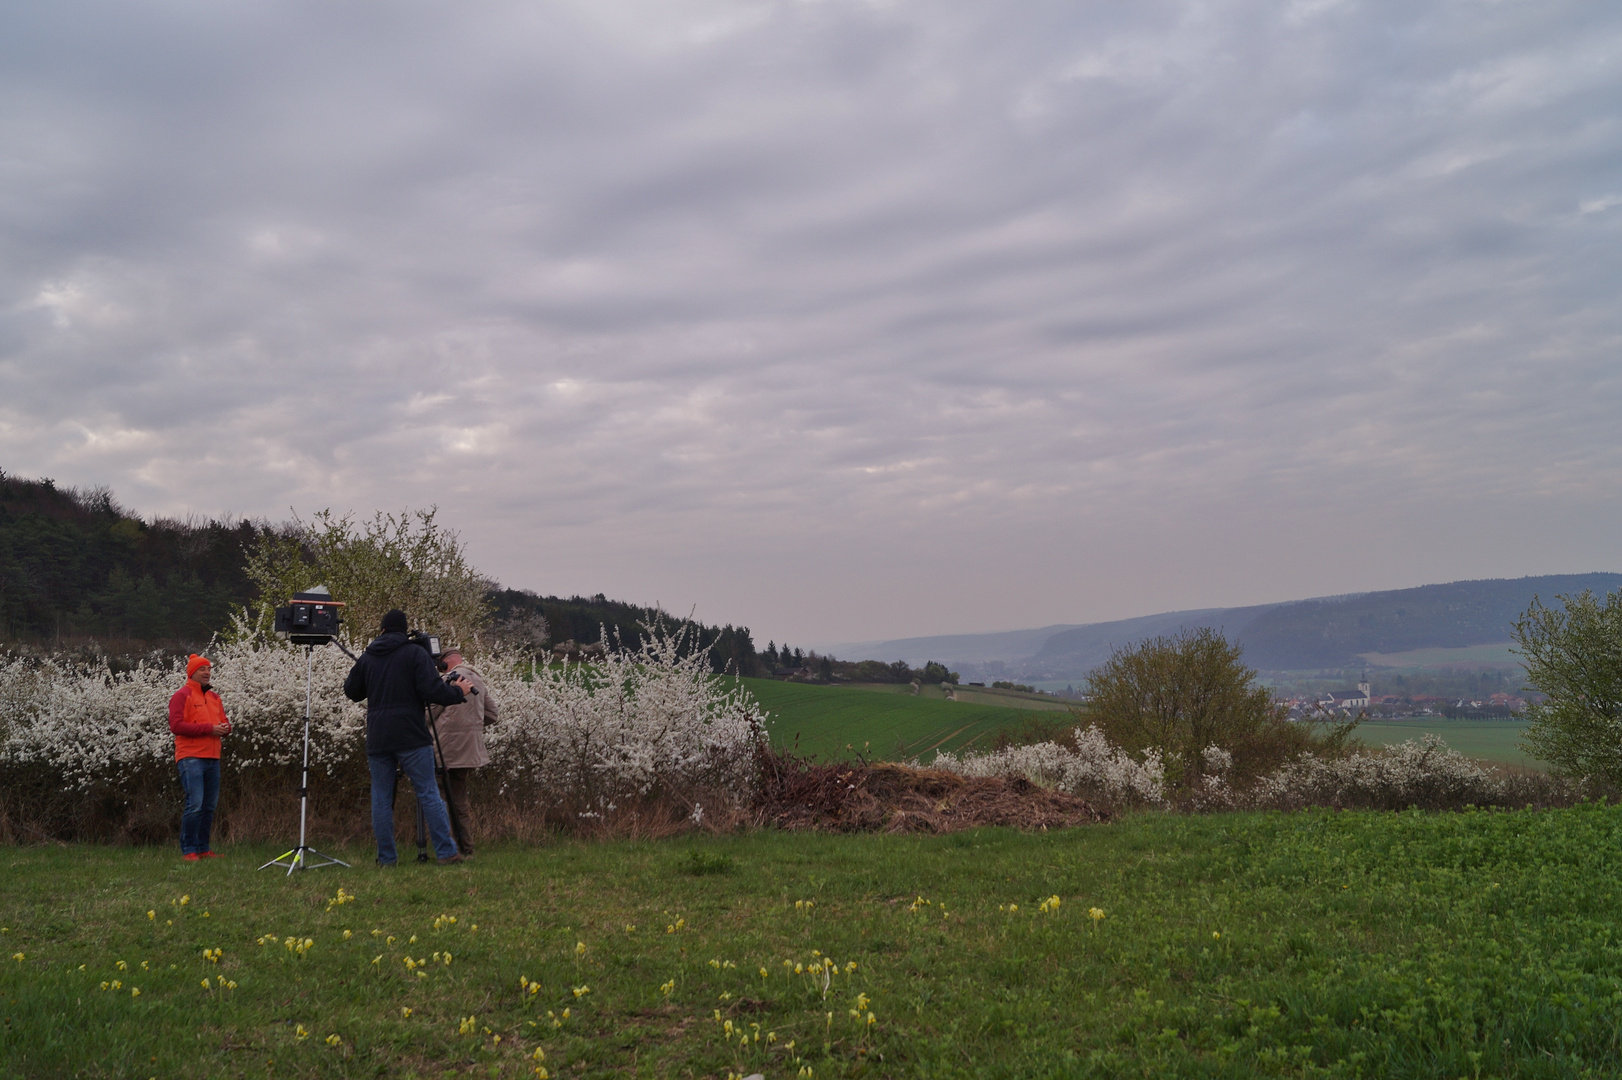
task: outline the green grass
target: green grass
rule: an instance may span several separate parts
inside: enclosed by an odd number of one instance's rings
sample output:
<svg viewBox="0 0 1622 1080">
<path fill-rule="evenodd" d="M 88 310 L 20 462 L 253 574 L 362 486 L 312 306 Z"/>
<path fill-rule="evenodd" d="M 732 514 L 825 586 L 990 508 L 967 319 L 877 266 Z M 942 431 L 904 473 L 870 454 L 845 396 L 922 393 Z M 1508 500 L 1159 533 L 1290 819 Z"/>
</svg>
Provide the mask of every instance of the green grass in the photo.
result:
<svg viewBox="0 0 1622 1080">
<path fill-rule="evenodd" d="M 1557 1077 L 1618 1075 L 1622 1021 L 1622 809 L 1587 807 L 1567 811 L 1440 814 L 1321 813 L 1133 817 L 1115 825 L 1033 835 L 991 830 L 941 837 L 778 834 L 490 849 L 465 867 L 327 868 L 293 878 L 251 869 L 275 851 L 235 851 L 215 863 L 183 864 L 169 851 L 82 847 L 9 848 L 4 855 L 0 1077 L 534 1076 L 537 1047 L 552 1077 L 723 1077 L 730 1074 L 831 1077 Z M 807 970 L 828 956 L 840 966 L 827 984 Z M 314 942 L 302 956 L 286 940 Z"/>
<path fill-rule="evenodd" d="M 1443 718 L 1411 718 L 1397 721 L 1365 720 L 1355 734 L 1371 747 L 1391 745 L 1433 733 L 1439 736 L 1453 749 L 1467 756 L 1490 762 L 1539 767 L 1542 763 L 1526 754 L 1517 744 L 1530 724 L 1523 720 L 1492 721 L 1450 720 Z"/>
<path fill-rule="evenodd" d="M 913 697 L 907 687 L 822 686 L 763 679 L 744 679 L 746 685 L 769 714 L 767 727 L 774 745 L 794 750 L 798 739 L 798 752 L 828 760 L 849 757 L 852 751 L 887 760 L 930 759 L 936 749 L 957 751 L 967 746 L 986 747 L 998 730 L 1020 728 L 1032 714 L 1051 719 L 1049 702 L 1031 701 L 1024 695 L 977 691 L 980 700 L 945 701 L 937 687 L 925 688 L 925 696 Z"/>
</svg>

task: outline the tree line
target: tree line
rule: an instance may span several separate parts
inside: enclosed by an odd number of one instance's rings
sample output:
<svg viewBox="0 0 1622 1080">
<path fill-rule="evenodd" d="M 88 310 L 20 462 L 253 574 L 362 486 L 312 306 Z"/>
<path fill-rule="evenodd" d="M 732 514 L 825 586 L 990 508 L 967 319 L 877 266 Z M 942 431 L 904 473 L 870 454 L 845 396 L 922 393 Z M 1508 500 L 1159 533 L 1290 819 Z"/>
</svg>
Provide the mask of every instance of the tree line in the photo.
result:
<svg viewBox="0 0 1622 1080">
<path fill-rule="evenodd" d="M 403 607 L 417 624 L 463 643 L 476 637 L 539 653 L 552 642 L 609 640 L 637 649 L 654 622 L 686 631 L 684 654 L 709 646 L 712 670 L 749 676 L 763 674 L 748 626 L 715 626 L 674 617 L 658 609 L 610 600 L 602 595 L 564 598 L 505 588 L 478 574 L 467 562 L 459 538 L 438 524 L 434 510 L 358 518 L 324 511 L 305 521 L 146 519 L 122 507 L 107 488 L 82 490 L 0 473 L 0 646 L 58 650 L 93 649 L 127 662 L 141 656 L 201 650 L 217 634 L 232 634 L 232 617 L 247 611 L 249 631 L 268 634 L 273 607 L 318 582 L 346 602 L 345 621 L 356 639 L 366 639 L 388 607 Z"/>
<path fill-rule="evenodd" d="M 245 570 L 244 551 L 269 525 L 248 521 L 145 520 L 122 509 L 107 489 L 58 488 L 53 481 L 20 479 L 0 471 L 0 641 L 56 648 L 69 647 L 93 639 L 112 649 L 140 652 L 204 641 L 227 622 L 231 612 L 251 600 L 253 589 Z"/>
</svg>

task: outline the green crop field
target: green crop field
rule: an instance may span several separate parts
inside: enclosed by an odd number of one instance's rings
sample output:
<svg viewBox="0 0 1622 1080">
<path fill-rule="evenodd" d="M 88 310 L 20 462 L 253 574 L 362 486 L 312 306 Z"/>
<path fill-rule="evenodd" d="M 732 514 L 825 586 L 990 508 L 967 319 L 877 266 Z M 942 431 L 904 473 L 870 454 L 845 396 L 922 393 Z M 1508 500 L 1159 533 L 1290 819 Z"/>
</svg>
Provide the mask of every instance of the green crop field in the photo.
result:
<svg viewBox="0 0 1622 1080">
<path fill-rule="evenodd" d="M 1066 709 L 1063 703 L 1022 694 L 977 688 L 961 690 L 959 702 L 945 701 L 938 687 L 925 688 L 924 696 L 913 697 L 906 686 L 825 686 L 746 678 L 744 682 L 769 714 L 767 727 L 774 745 L 793 749 L 797 736 L 799 752 L 828 760 L 849 756 L 848 746 L 880 760 L 929 760 L 936 748 L 957 751 L 966 747 L 987 748 L 999 730 L 1017 730 L 1034 718 L 1050 721 Z M 1373 749 L 1436 733 L 1458 752 L 1484 761 L 1536 767 L 1540 764 L 1517 747 L 1527 727 L 1526 721 L 1479 721 L 1416 717 L 1397 721 L 1367 720 L 1356 734 Z"/>
<path fill-rule="evenodd" d="M 0 900 L 0 1077 L 626 1077 L 1193 1077 L 1546 1078 L 1622 1073 L 1622 807 L 1540 812 L 1135 815 L 1113 825 L 1031 834 L 989 829 L 941 837 L 762 833 L 669 840 L 490 848 L 464 867 L 326 868 L 292 878 L 252 868 L 276 851 L 234 849 L 217 862 L 184 865 L 171 850 L 48 846 L 6 849 Z"/>
<path fill-rule="evenodd" d="M 1371 747 L 1394 744 L 1432 733 L 1440 736 L 1453 750 L 1484 761 L 1538 767 L 1542 764 L 1519 749 L 1518 742 L 1530 725 L 1525 720 L 1493 721 L 1457 720 L 1415 717 L 1397 721 L 1367 720 L 1357 728 L 1356 735 Z"/>
<path fill-rule="evenodd" d="M 977 691 L 977 700 L 945 701 L 937 688 L 927 688 L 928 696 L 913 697 L 906 687 L 843 687 L 793 683 L 762 679 L 744 679 L 746 685 L 769 714 L 767 727 L 774 745 L 794 750 L 797 738 L 798 752 L 828 760 L 849 756 L 851 750 L 886 760 L 905 760 L 918 757 L 927 762 L 936 749 L 959 750 L 967 746 L 986 747 L 999 729 L 1022 727 L 1031 716 L 1052 717 L 1054 704 L 1015 694 Z"/>
</svg>

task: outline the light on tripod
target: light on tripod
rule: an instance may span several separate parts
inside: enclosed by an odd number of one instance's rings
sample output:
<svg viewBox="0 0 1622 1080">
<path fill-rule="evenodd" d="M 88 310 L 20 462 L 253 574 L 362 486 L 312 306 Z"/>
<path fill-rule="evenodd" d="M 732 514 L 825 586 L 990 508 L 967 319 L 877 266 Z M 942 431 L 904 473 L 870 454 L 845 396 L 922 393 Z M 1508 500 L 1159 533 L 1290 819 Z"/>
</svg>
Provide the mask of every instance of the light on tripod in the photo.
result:
<svg viewBox="0 0 1622 1080">
<path fill-rule="evenodd" d="M 335 641 L 341 619 L 340 610 L 345 604 L 333 600 L 327 587 L 318 585 L 305 592 L 295 593 L 291 603 L 275 610 L 274 631 L 287 634 L 292 644 L 305 646 L 306 653 L 306 702 L 303 732 L 303 760 L 300 790 L 300 833 L 297 847 L 258 868 L 286 865 L 289 877 L 295 869 L 308 869 L 335 864 L 349 867 L 348 863 L 310 848 L 306 842 L 309 761 L 314 647 Z M 310 863 L 311 856 L 324 861 Z"/>
</svg>

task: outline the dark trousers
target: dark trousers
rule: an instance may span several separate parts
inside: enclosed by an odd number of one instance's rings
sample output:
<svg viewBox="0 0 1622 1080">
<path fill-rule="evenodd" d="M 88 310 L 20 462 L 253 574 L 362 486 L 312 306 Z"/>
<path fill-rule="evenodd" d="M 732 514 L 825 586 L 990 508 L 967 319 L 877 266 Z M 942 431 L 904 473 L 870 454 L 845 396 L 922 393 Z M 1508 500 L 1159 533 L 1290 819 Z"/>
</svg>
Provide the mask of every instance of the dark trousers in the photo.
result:
<svg viewBox="0 0 1622 1080">
<path fill-rule="evenodd" d="M 467 792 L 468 782 L 474 771 L 472 768 L 451 768 L 445 770 L 446 782 L 446 796 L 454 810 L 454 819 L 458 829 L 461 848 L 465 855 L 473 853 L 472 820 Z"/>
</svg>

